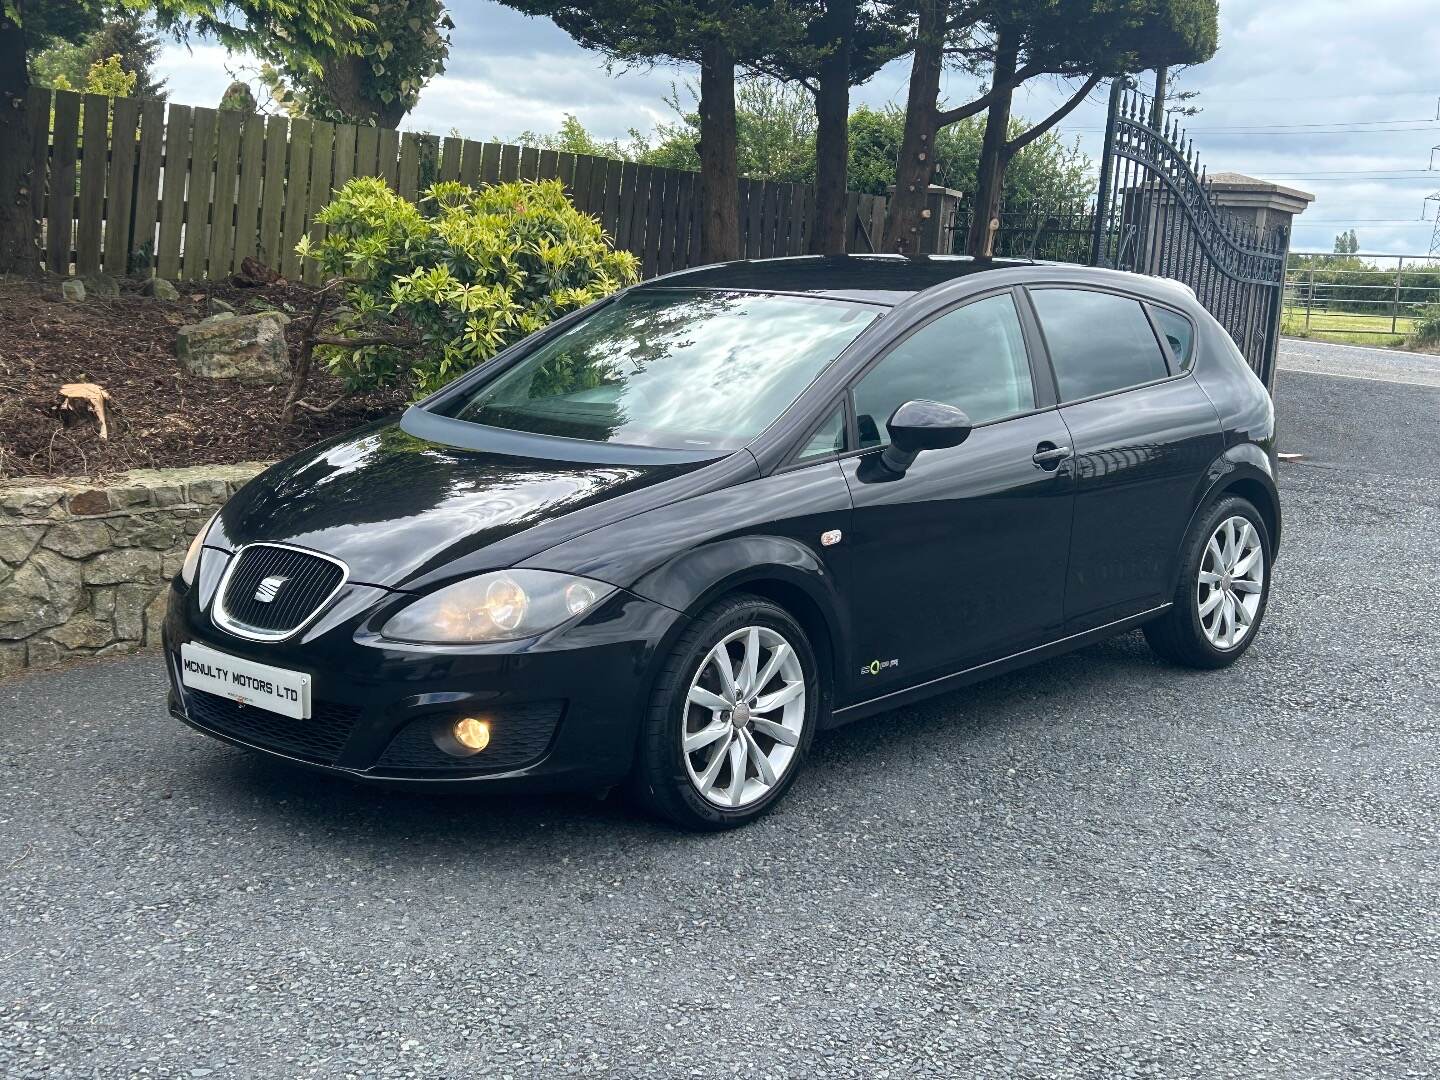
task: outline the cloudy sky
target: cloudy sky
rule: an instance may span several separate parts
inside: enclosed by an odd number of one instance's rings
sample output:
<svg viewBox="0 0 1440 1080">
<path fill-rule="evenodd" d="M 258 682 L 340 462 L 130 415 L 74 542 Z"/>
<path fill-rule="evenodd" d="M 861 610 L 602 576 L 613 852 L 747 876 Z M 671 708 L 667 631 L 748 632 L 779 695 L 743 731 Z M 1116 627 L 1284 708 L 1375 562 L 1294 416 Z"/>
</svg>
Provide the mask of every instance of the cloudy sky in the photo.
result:
<svg viewBox="0 0 1440 1080">
<path fill-rule="evenodd" d="M 1429 249 L 1437 203 L 1424 204 L 1425 196 L 1440 190 L 1440 171 L 1429 171 L 1431 148 L 1440 143 L 1440 15 L 1433 0 L 1222 0 L 1221 48 L 1212 61 L 1182 74 L 1179 89 L 1198 90 L 1203 111 L 1187 123 L 1210 171 L 1232 170 L 1270 179 L 1317 194 L 1317 200 L 1297 223 L 1296 250 L 1330 250 L 1335 233 L 1354 227 L 1367 252 L 1424 253 Z M 674 67 L 609 76 L 600 62 L 546 20 L 529 19 L 488 0 L 450 0 L 456 25 L 448 72 L 429 86 L 404 127 L 443 132 L 455 128 L 474 138 L 511 137 L 523 130 L 553 131 L 568 111 L 601 137 L 616 137 L 670 118 L 663 100 L 673 82 L 694 74 Z M 159 66 L 169 81 L 172 100 L 190 104 L 216 103 L 228 80 L 225 69 L 246 61 L 198 42 L 190 48 L 167 46 Z M 1098 92 L 1060 129 L 1096 156 L 1104 121 L 1104 92 Z M 855 93 L 856 100 L 875 105 L 903 101 L 909 63 L 896 62 Z M 1016 105 L 1022 115 L 1043 116 L 1068 95 L 1061 84 L 1039 82 L 1025 91 Z M 956 101 L 966 99 L 973 86 L 957 75 L 946 88 Z"/>
</svg>

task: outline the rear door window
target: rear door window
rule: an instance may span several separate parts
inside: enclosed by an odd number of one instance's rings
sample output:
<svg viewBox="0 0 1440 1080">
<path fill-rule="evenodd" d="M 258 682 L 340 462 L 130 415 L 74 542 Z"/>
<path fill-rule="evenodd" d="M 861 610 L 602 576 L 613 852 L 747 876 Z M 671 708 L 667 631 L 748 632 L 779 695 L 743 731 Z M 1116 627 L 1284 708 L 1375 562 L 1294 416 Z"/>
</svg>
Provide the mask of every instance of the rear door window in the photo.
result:
<svg viewBox="0 0 1440 1080">
<path fill-rule="evenodd" d="M 1070 401 L 1095 396 L 1166 378 L 1170 374 L 1163 352 L 1141 304 L 1132 298 L 1091 290 L 1044 288 L 1031 291 L 1056 375 L 1061 401 Z"/>
</svg>

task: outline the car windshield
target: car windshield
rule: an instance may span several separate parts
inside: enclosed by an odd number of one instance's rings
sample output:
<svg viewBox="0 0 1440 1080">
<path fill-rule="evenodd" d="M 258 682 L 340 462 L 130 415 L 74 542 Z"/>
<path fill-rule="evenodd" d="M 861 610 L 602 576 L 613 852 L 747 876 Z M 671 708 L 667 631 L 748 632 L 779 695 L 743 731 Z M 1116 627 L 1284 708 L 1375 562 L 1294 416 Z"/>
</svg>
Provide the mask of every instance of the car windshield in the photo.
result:
<svg viewBox="0 0 1440 1080">
<path fill-rule="evenodd" d="M 462 420 L 493 427 L 574 439 L 678 449 L 726 452 L 739 448 L 771 424 L 879 313 L 876 307 L 820 298 L 706 290 L 640 289 L 618 299 L 540 347 L 499 376 L 442 409 Z"/>
</svg>

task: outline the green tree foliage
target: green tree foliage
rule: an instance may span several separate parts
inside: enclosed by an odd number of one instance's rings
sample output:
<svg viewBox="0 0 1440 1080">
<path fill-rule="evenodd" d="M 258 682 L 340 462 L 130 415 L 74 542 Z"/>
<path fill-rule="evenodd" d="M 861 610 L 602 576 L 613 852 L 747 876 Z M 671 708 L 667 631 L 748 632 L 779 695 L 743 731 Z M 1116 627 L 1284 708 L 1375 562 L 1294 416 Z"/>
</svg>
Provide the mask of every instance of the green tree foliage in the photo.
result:
<svg viewBox="0 0 1440 1080">
<path fill-rule="evenodd" d="M 738 159 L 743 177 L 801 183 L 815 183 L 816 118 L 805 90 L 764 77 L 742 81 L 737 88 Z M 518 143 L 680 169 L 698 169 L 696 115 L 680 107 L 676 91 L 666 101 L 677 114 L 676 122 L 659 124 L 647 135 L 632 130 L 627 142 L 600 140 L 569 114 L 557 133 L 523 132 L 513 140 Z M 1078 140 L 1068 144 L 1055 133 L 1046 133 L 1018 154 L 1007 176 L 1008 201 L 1012 204 L 1035 202 L 1052 208 L 1082 205 L 1095 191 L 1094 163 L 1079 149 Z M 877 110 L 862 105 L 851 114 L 848 126 L 850 190 L 884 195 L 895 181 L 895 166 L 904 129 L 904 111 L 893 105 Z M 973 194 L 984 123 L 971 117 L 942 130 L 935 141 L 935 182 Z M 1017 133 L 1025 128 L 1027 121 L 1015 118 L 1011 126 Z"/>
<path fill-rule="evenodd" d="M 1333 251 L 1338 254 L 1348 254 L 1353 255 L 1360 250 L 1358 238 L 1353 228 L 1347 232 L 1337 235 L 1334 242 Z"/>
<path fill-rule="evenodd" d="M 124 97 L 133 96 L 138 76 L 123 69 L 119 55 L 113 55 L 91 63 L 82 80 L 74 85 L 65 74 L 56 74 L 52 84 L 55 90 L 79 90 L 87 94 L 97 94 L 109 97 Z"/>
<path fill-rule="evenodd" d="M 154 80 L 152 69 L 161 43 L 144 15 L 138 12 L 122 11 L 111 16 L 76 42 L 57 40 L 43 48 L 32 51 L 30 62 L 34 83 L 52 88 L 83 87 L 92 66 L 113 56 L 118 58 L 119 68 L 136 80 L 130 95 L 147 98 L 163 98 L 165 93 L 164 80 Z"/>
<path fill-rule="evenodd" d="M 294 13 L 277 8 L 266 18 L 253 25 L 233 44 L 256 53 L 285 88 L 275 97 L 284 99 L 288 111 L 321 119 L 394 128 L 414 106 L 427 82 L 445 70 L 453 24 L 442 0 L 390 0 L 361 7 L 370 24 L 362 30 L 336 37 L 336 47 L 318 50 L 306 45 L 292 46 Z"/>
<path fill-rule="evenodd" d="M 1199 63 L 1212 56 L 1217 44 L 1218 0 L 919 0 L 916 42 L 906 110 L 906 131 L 899 159 L 899 183 L 887 217 L 886 244 L 902 251 L 918 233 L 926 190 L 934 175 L 933 144 L 940 129 L 982 112 L 987 114 L 975 192 L 976 211 L 968 244 L 972 254 L 988 255 L 1002 200 L 1006 169 L 1019 152 L 1067 117 L 1104 78 L 1166 65 Z M 1016 87 L 1041 76 L 1081 80 L 1068 99 L 1049 115 L 1018 134 L 1012 134 L 1011 107 Z M 959 64 L 982 77 L 988 89 L 970 102 L 947 108 L 939 103 L 940 75 L 946 61 Z"/>
<path fill-rule="evenodd" d="M 454 181 L 430 186 L 419 207 L 397 195 L 378 177 L 352 179 L 317 217 L 328 233 L 317 245 L 304 240 L 299 249 L 328 275 L 345 280 L 345 307 L 338 330 L 345 343 L 326 346 L 325 360 L 355 389 L 408 381 L 420 394 L 430 392 L 558 317 L 638 280 L 638 262 L 630 252 L 614 250 L 596 219 L 574 209 L 559 180 L 510 182 L 476 190 Z"/>
<path fill-rule="evenodd" d="M 722 3 L 695 3 L 682 0 L 609 0 L 581 3 L 571 0 L 504 0 L 505 4 L 530 15 L 548 16 L 583 46 L 599 50 L 608 62 L 622 64 L 685 62 L 700 66 L 700 92 L 698 104 L 699 151 L 702 195 L 701 245 L 704 258 L 717 261 L 736 258 L 739 250 L 738 186 L 735 80 L 736 68 L 802 41 L 805 28 L 797 8 L 783 0 L 728 0 Z"/>
<path fill-rule="evenodd" d="M 1046 207 L 1064 208 L 1082 206 L 1095 192 L 1095 175 L 1092 160 L 1080 150 L 1078 138 L 1071 144 L 1049 131 L 1026 146 L 1016 156 L 1006 174 L 1006 191 L 1008 204 L 1037 203 Z M 895 168 L 903 136 L 904 111 L 893 105 L 878 110 L 862 106 L 850 115 L 850 183 L 854 190 L 883 195 L 895 181 Z M 975 193 L 984 124 L 978 117 L 970 117 L 940 130 L 934 144 L 934 182 L 962 191 L 968 197 Z M 1013 117 L 1010 131 L 1017 136 L 1029 127 L 1029 121 Z"/>
</svg>

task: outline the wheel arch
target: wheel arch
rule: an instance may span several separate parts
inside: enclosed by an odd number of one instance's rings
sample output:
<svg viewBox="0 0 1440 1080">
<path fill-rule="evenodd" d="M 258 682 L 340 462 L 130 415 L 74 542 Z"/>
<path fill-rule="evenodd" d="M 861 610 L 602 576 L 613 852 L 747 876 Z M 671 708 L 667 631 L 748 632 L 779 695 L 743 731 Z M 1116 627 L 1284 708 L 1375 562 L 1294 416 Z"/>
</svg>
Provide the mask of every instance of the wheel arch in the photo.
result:
<svg viewBox="0 0 1440 1080">
<path fill-rule="evenodd" d="M 799 622 L 811 644 L 828 688 L 821 704 L 828 710 L 836 692 L 838 675 L 848 640 L 847 618 L 832 575 L 814 551 L 790 537 L 752 536 L 727 539 L 688 551 L 646 574 L 630 590 L 685 614 L 658 652 L 666 656 L 686 623 L 723 598 L 740 593 L 755 594 L 779 606 Z"/>
<path fill-rule="evenodd" d="M 1175 556 L 1171 584 L 1171 592 L 1178 585 L 1183 552 L 1197 520 L 1219 499 L 1228 495 L 1237 495 L 1252 503 L 1260 514 L 1268 534 L 1270 558 L 1272 565 L 1278 554 L 1282 523 L 1280 504 L 1269 457 L 1262 448 L 1251 442 L 1228 448 L 1207 470 Z"/>
</svg>

